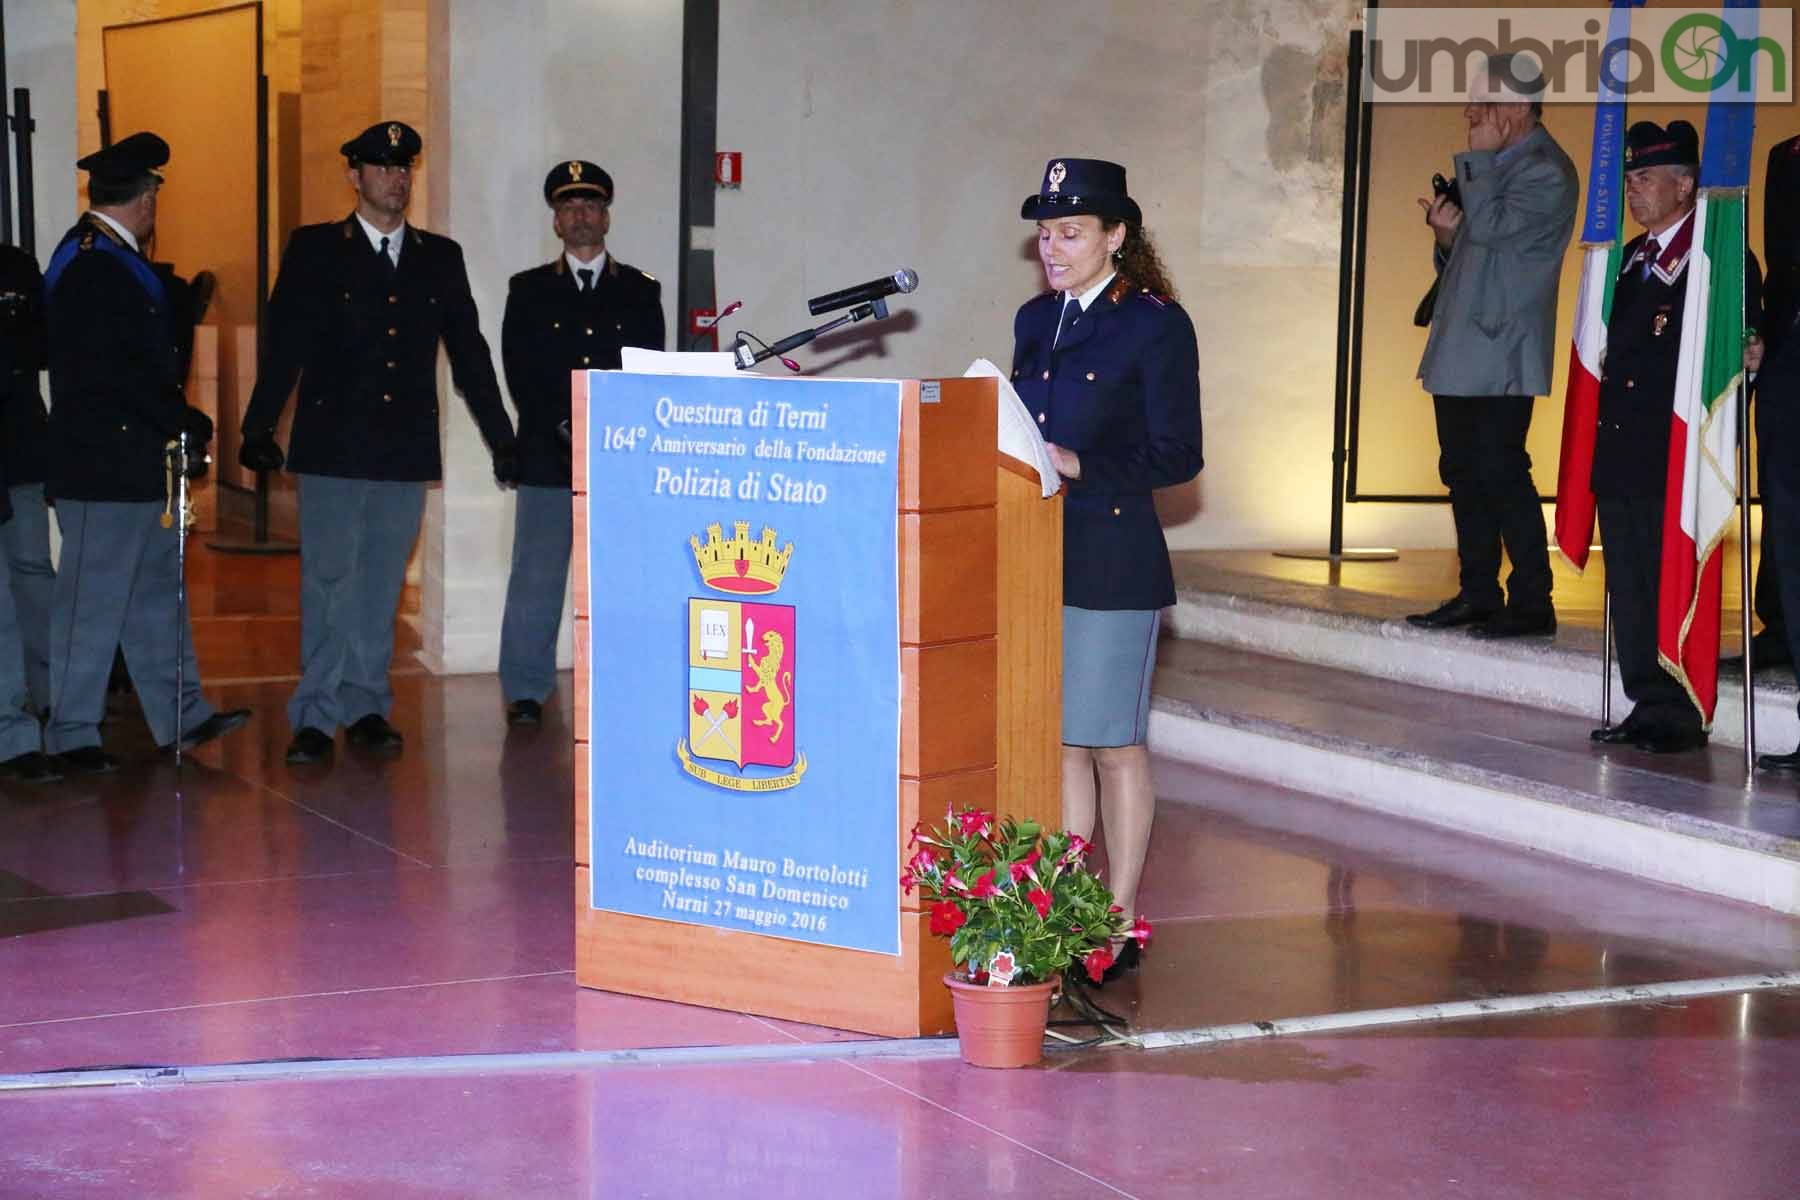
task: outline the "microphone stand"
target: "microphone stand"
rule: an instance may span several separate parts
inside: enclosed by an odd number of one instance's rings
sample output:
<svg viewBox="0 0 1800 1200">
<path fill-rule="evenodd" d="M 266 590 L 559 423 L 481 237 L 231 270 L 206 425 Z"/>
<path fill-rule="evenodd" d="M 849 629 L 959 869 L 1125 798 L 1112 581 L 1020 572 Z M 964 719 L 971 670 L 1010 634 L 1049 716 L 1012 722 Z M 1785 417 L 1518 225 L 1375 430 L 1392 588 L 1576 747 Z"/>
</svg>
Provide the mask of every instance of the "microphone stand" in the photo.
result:
<svg viewBox="0 0 1800 1200">
<path fill-rule="evenodd" d="M 780 356 L 842 326 L 869 318 L 884 319 L 890 314 L 884 297 L 853 307 L 840 317 L 823 325 L 795 333 L 759 350 L 753 348 L 745 334 L 739 333 L 733 348 L 738 370 L 747 370 L 767 358 Z"/>
</svg>

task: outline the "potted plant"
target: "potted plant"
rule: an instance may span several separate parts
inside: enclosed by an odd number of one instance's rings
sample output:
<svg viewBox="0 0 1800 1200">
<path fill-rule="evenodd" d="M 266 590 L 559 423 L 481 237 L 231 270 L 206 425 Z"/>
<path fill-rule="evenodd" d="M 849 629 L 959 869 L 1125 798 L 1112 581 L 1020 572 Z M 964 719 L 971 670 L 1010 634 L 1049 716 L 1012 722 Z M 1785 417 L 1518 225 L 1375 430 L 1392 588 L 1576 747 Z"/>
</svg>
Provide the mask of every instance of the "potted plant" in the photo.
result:
<svg viewBox="0 0 1800 1200">
<path fill-rule="evenodd" d="M 992 813 L 970 807 L 949 814 L 939 827 L 915 826 L 910 844 L 915 849 L 900 879 L 905 891 L 917 887 L 928 912 L 930 933 L 950 938 L 952 960 L 960 969 L 948 976 L 963 1059 L 978 1066 L 1024 1066 L 1040 1061 L 1051 992 L 1062 975 L 1077 964 L 1097 983 L 1114 960 L 1110 942 L 1123 937 L 1147 942 L 1151 930 L 1141 918 L 1128 928 L 1107 887 L 1086 864 L 1088 842 L 1069 832 L 1047 832 L 1031 821 L 997 820 Z"/>
</svg>

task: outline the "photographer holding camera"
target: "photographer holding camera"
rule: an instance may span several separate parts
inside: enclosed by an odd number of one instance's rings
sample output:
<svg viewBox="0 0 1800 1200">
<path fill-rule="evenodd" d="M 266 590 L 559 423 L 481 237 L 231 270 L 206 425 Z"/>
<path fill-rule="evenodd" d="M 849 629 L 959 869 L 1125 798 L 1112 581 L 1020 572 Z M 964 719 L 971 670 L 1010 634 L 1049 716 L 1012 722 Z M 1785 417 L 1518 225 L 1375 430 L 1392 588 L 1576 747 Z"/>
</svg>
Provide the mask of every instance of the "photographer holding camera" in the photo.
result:
<svg viewBox="0 0 1800 1200">
<path fill-rule="evenodd" d="M 1433 397 L 1440 452 L 1440 476 L 1450 494 L 1459 558 L 1459 593 L 1435 610 L 1407 617 L 1412 624 L 1434 630 L 1468 625 L 1472 634 L 1489 639 L 1555 633 L 1545 525 L 1525 446 L 1534 397 L 1550 391 L 1558 285 L 1564 253 L 1573 233 L 1578 193 L 1576 168 L 1540 122 L 1544 84 L 1536 62 L 1523 54 L 1489 57 L 1463 112 L 1469 128 L 1469 149 L 1454 156 L 1454 182 L 1429 201 L 1419 201 L 1435 240 L 1434 260 L 1439 276 L 1419 377 Z M 1503 602 L 1499 577 L 1502 544 L 1513 565 Z"/>
</svg>

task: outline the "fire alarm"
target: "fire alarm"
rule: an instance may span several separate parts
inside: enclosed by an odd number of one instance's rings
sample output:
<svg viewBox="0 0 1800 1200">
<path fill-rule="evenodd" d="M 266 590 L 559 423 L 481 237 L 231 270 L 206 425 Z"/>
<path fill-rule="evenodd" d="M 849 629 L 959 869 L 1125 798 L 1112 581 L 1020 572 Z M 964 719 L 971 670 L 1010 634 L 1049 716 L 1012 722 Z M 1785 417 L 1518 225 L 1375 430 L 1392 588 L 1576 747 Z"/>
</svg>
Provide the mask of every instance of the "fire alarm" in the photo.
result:
<svg viewBox="0 0 1800 1200">
<path fill-rule="evenodd" d="M 742 152 L 715 152 L 715 183 L 722 188 L 740 188 L 742 181 Z"/>
</svg>

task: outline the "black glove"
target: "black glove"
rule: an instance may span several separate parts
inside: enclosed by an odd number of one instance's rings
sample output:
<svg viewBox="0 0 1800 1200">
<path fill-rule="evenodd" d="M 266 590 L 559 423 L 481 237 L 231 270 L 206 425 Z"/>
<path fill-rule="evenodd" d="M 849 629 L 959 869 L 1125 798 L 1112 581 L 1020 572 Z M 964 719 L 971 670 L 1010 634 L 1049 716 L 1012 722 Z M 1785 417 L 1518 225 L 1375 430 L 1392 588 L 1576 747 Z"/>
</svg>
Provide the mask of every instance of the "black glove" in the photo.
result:
<svg viewBox="0 0 1800 1200">
<path fill-rule="evenodd" d="M 181 424 L 181 431 L 187 434 L 190 452 L 197 452 L 205 447 L 214 437 L 214 422 L 204 411 L 190 405 L 185 408 Z"/>
<path fill-rule="evenodd" d="M 521 471 L 520 456 L 516 445 L 508 443 L 495 450 L 492 457 L 494 477 L 498 483 L 504 486 L 514 486 L 519 482 Z"/>
<path fill-rule="evenodd" d="M 263 431 L 246 435 L 238 456 L 240 464 L 247 469 L 258 472 L 279 470 L 285 464 L 285 457 L 281 448 L 276 442 L 272 431 Z"/>
</svg>

